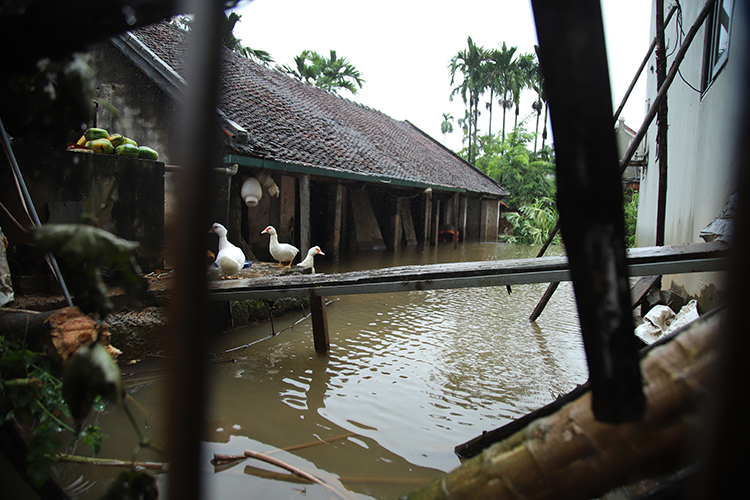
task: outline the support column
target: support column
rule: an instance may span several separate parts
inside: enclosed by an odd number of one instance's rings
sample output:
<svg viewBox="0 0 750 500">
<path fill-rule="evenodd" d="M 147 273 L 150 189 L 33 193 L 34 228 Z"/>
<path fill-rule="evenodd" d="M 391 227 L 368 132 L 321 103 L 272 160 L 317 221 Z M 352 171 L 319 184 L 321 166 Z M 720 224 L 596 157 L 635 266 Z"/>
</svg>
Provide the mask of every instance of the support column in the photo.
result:
<svg viewBox="0 0 750 500">
<path fill-rule="evenodd" d="M 432 210 L 432 192 L 429 188 L 424 191 L 424 210 L 423 225 L 424 229 L 423 242 L 426 246 L 430 243 L 431 239 L 431 232 Z"/>
<path fill-rule="evenodd" d="M 301 175 L 300 182 L 300 249 L 301 257 L 304 257 L 311 245 L 310 216 L 311 209 L 310 204 L 310 178 L 309 174 Z"/>
<path fill-rule="evenodd" d="M 431 226 L 431 233 L 430 240 L 432 246 L 438 246 L 439 231 L 439 227 L 441 204 L 441 200 L 436 200 L 433 204 L 433 211 Z"/>
<path fill-rule="evenodd" d="M 455 250 L 457 248 L 458 240 L 460 236 L 459 211 L 459 192 L 455 192 L 453 199 L 453 227 L 455 232 L 453 239 L 453 246 Z"/>
</svg>

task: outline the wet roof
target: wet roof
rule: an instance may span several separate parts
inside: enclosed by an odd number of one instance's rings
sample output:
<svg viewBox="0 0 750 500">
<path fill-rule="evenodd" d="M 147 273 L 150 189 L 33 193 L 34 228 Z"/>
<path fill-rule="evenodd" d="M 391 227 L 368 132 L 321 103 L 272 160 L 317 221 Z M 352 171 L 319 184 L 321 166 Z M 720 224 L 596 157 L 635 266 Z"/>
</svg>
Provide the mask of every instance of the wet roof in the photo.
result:
<svg viewBox="0 0 750 500">
<path fill-rule="evenodd" d="M 313 168 L 320 175 L 355 174 L 359 176 L 391 179 L 412 184 L 463 190 L 497 197 L 509 194 L 493 180 L 409 122 L 396 120 L 381 112 L 302 82 L 281 71 L 265 67 L 228 50 L 223 49 L 223 75 L 218 107 L 226 117 L 247 131 L 248 141 L 247 146 L 236 146 L 240 155 L 259 157 L 279 163 Z M 148 64 L 162 64 L 179 77 L 171 79 L 184 85 L 188 33 L 166 22 L 160 22 L 130 33 L 129 43 L 139 43 L 146 47 Z"/>
</svg>

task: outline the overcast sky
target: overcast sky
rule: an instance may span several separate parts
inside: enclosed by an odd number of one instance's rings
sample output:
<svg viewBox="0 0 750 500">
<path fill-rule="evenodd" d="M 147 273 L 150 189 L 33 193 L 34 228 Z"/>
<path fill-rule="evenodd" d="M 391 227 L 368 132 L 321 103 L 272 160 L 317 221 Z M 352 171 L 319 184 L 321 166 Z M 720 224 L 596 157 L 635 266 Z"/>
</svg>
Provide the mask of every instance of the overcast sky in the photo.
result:
<svg viewBox="0 0 750 500">
<path fill-rule="evenodd" d="M 376 2 L 357 2 L 350 0 L 254 0 L 235 9 L 242 17 L 233 32 L 245 46 L 270 52 L 276 64 L 294 66 L 293 58 L 307 48 L 327 56 L 333 48 L 339 57 L 346 57 L 363 75 L 365 82 L 355 97 L 343 90 L 342 96 L 378 110 L 397 120 L 407 120 L 442 143 L 440 128 L 443 113 L 449 112 L 457 119 L 463 116 L 466 108 L 459 95 L 451 102 L 449 60 L 467 46 L 467 37 L 471 36 L 475 44 L 488 49 L 501 47 L 503 42 L 517 48 L 517 53 L 532 53 L 537 39 L 530 2 L 515 0 L 464 0 L 457 2 L 438 0 L 380 0 Z M 603 0 L 602 5 L 613 94 L 613 110 L 618 106 L 650 44 L 649 35 L 651 0 Z M 640 79 L 622 115 L 630 127 L 637 130 L 645 114 L 645 73 Z M 527 129 L 534 131 L 531 93 L 522 101 L 521 118 L 528 116 Z M 447 135 L 446 145 L 455 151 L 461 147 L 461 133 L 454 123 L 455 132 Z M 479 133 L 487 133 L 489 115 L 482 104 L 479 120 Z M 501 126 L 497 105 L 493 111 L 492 132 L 498 132 Z M 510 114 L 505 128 L 513 126 Z"/>
</svg>

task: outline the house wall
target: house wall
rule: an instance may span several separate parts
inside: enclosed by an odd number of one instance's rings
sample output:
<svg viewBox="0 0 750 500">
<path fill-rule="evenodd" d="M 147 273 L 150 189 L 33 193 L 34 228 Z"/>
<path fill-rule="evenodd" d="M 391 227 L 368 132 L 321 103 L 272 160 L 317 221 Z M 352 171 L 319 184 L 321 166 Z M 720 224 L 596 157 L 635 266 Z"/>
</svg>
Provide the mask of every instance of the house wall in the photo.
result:
<svg viewBox="0 0 750 500">
<path fill-rule="evenodd" d="M 95 225 L 121 238 L 140 243 L 134 254 L 144 274 L 164 266 L 164 243 L 163 180 L 164 164 L 156 161 L 127 158 L 118 156 L 80 153 L 45 148 L 34 142 L 15 141 L 14 152 L 41 223 L 81 223 L 85 214 L 95 220 Z M 26 220 L 19 204 L 15 184 L 9 169 L 0 171 L 0 197 L 17 220 Z M 28 242 L 28 237 L 20 232 L 0 213 L 0 223 L 14 248 Z"/>
<path fill-rule="evenodd" d="M 708 90 L 702 95 L 691 88 L 679 78 L 675 79 L 668 92 L 668 184 L 666 205 L 665 244 L 671 245 L 703 242 L 698 233 L 718 216 L 736 188 L 735 167 L 738 163 L 738 148 L 742 105 L 741 98 L 746 92 L 746 82 L 749 40 L 746 2 L 735 1 L 728 58 L 727 63 Z M 657 146 L 655 140 L 657 128 L 655 119 L 647 134 L 649 156 L 647 169 L 640 185 L 639 207 L 636 240 L 636 246 L 654 246 L 656 241 L 658 182 Z M 682 77 L 696 87 L 700 88 L 704 54 L 706 27 L 704 23 L 680 66 Z M 665 281 L 684 286 L 691 295 L 715 278 L 710 275 L 688 274 L 668 277 Z M 703 0 L 682 0 L 683 26 L 686 33 L 704 4 Z M 647 87 L 648 103 L 652 102 L 656 95 L 655 55 L 647 63 Z M 673 21 L 666 31 L 666 42 L 671 63 L 679 43 Z M 652 12 L 651 36 L 655 36 L 655 20 Z"/>
<path fill-rule="evenodd" d="M 179 111 L 176 103 L 160 89 L 138 68 L 108 42 L 101 42 L 92 48 L 92 65 L 95 71 L 97 83 L 96 90 L 96 97 L 107 104 L 98 106 L 95 119 L 98 127 L 106 129 L 111 133 L 119 133 L 133 139 L 140 145 L 148 146 L 159 152 L 159 160 L 167 164 L 176 163 L 179 145 L 170 140 Z M 112 106 L 117 113 L 113 113 L 107 105 Z"/>
</svg>

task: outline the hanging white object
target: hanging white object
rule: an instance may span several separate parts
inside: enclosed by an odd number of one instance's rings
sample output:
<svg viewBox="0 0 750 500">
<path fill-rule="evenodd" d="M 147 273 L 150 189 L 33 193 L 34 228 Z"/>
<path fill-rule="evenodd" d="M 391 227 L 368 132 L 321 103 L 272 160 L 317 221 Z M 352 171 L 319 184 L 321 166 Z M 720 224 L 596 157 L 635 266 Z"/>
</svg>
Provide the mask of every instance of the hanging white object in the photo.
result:
<svg viewBox="0 0 750 500">
<path fill-rule="evenodd" d="M 243 182 L 241 189 L 241 196 L 248 207 L 252 207 L 257 206 L 262 196 L 262 189 L 259 180 L 254 177 L 250 177 Z"/>
</svg>

